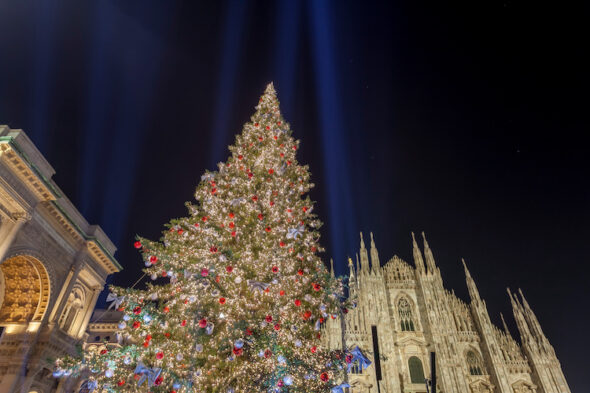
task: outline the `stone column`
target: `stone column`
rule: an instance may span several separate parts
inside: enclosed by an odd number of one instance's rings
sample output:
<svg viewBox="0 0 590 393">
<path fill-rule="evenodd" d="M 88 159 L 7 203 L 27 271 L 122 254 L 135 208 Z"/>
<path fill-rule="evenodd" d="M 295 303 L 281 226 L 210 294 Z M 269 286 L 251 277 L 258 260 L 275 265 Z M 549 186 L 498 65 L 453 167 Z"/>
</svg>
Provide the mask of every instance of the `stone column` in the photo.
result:
<svg viewBox="0 0 590 393">
<path fill-rule="evenodd" d="M 49 321 L 50 324 L 54 324 L 60 317 L 66 304 L 67 304 L 68 296 L 76 282 L 79 274 L 83 266 L 83 253 L 79 252 L 76 256 L 74 262 L 68 275 L 63 285 L 62 290 L 57 299 L 52 310 Z"/>
<path fill-rule="evenodd" d="M 4 216 L 0 216 L 1 221 L 0 226 L 0 261 L 2 261 L 13 242 L 18 232 L 24 223 L 31 219 L 30 214 L 25 212 L 21 213 L 15 213 L 9 218 Z"/>
</svg>

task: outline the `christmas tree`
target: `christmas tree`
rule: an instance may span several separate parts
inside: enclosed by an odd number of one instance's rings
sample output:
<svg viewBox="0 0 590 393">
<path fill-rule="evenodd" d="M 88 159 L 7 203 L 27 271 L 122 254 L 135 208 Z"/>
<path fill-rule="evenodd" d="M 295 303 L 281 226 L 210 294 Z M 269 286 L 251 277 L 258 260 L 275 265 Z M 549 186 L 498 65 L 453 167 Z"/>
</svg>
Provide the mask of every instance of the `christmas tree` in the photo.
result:
<svg viewBox="0 0 590 393">
<path fill-rule="evenodd" d="M 203 174 L 195 193 L 196 203 L 187 203 L 189 216 L 170 221 L 159 242 L 138 238 L 135 247 L 140 249 L 146 266 L 144 272 L 155 281 L 146 283 L 145 289 L 113 288 L 108 300 L 125 314 L 118 327 L 121 346 L 100 351 L 82 353 L 82 359 L 64 358 L 57 362 L 56 375 L 88 375 L 87 386 L 98 391 L 163 392 L 311 392 L 340 391 L 347 367 L 353 359 L 351 354 L 328 350 L 320 345 L 320 326 L 326 318 L 335 318 L 343 308 L 343 283 L 329 272 L 318 255 L 321 222 L 313 212 L 313 203 L 307 195 L 313 186 L 307 166 L 300 165 L 296 158 L 299 142 L 293 139 L 289 126 L 282 117 L 273 84 L 269 84 L 259 102 L 255 113 L 237 137 L 227 162 L 218 164 L 218 171 Z"/>
</svg>

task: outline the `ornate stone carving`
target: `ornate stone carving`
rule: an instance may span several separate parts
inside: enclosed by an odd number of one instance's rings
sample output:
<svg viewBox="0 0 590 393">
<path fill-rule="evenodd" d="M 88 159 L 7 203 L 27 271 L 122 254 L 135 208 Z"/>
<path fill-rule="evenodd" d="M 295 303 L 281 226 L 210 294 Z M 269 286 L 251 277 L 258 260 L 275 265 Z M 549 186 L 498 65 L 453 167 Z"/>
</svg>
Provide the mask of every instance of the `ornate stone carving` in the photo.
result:
<svg viewBox="0 0 590 393">
<path fill-rule="evenodd" d="M 5 283 L 4 299 L 0 313 L 0 322 L 9 323 L 27 323 L 31 321 L 41 321 L 48 304 L 49 298 L 49 278 L 42 264 L 34 258 L 25 256 L 16 256 L 5 261 L 0 266 L 4 275 Z"/>
</svg>

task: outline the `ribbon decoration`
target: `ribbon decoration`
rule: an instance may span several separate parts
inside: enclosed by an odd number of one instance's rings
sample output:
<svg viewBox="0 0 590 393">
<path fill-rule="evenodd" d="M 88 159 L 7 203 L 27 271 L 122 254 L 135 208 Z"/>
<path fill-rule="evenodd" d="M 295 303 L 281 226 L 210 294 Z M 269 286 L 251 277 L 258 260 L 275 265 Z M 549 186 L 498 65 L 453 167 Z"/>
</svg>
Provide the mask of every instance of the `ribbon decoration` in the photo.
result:
<svg viewBox="0 0 590 393">
<path fill-rule="evenodd" d="M 297 236 L 301 236 L 303 234 L 304 230 L 304 226 L 302 225 L 298 226 L 300 227 L 292 228 L 288 229 L 287 238 L 290 239 L 297 239 Z"/>
<path fill-rule="evenodd" d="M 358 360 L 361 370 L 367 368 L 370 364 L 371 366 L 371 361 L 364 355 L 358 346 L 357 346 L 349 352 L 352 356 L 352 361 L 348 364 L 348 368 L 347 372 L 349 373 L 353 363 Z"/>
<path fill-rule="evenodd" d="M 148 368 L 140 361 L 136 367 L 134 374 L 140 374 L 141 376 L 138 382 L 138 386 L 141 386 L 146 379 L 148 380 L 148 385 L 150 386 L 154 385 L 155 381 L 161 373 L 162 369 L 160 368 Z"/>
<path fill-rule="evenodd" d="M 268 288 L 270 284 L 252 280 L 247 280 L 247 284 L 253 289 L 251 290 L 257 291 L 255 290 L 262 292 Z"/>
<path fill-rule="evenodd" d="M 351 386 L 347 383 L 343 383 L 339 385 L 334 387 L 331 389 L 331 393 L 344 393 L 344 388 L 348 388 Z"/>
<path fill-rule="evenodd" d="M 245 199 L 241 197 L 240 198 L 236 198 L 232 200 L 231 200 L 230 204 L 233 206 L 237 206 L 246 201 L 245 200 Z"/>
<path fill-rule="evenodd" d="M 199 275 L 198 273 L 194 273 L 189 271 L 185 269 L 184 272 L 184 277 L 185 279 L 189 279 L 193 277 L 199 277 Z"/>
<path fill-rule="evenodd" d="M 81 388 L 84 389 L 88 390 L 90 392 L 94 391 L 98 386 L 97 381 L 95 380 L 88 380 L 82 384 Z"/>
<path fill-rule="evenodd" d="M 109 305 L 108 309 L 114 308 L 113 307 L 117 309 L 120 307 L 123 302 L 125 297 L 123 296 L 117 296 L 113 293 L 109 293 L 106 300 L 107 302 L 111 302 L 110 307 Z"/>
</svg>

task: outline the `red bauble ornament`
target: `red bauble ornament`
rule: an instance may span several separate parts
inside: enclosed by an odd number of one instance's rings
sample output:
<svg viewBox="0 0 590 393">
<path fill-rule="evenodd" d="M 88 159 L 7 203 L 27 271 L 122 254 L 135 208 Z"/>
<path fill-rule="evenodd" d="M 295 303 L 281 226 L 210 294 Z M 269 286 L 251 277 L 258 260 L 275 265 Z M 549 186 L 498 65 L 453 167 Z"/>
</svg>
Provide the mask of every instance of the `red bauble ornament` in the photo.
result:
<svg viewBox="0 0 590 393">
<path fill-rule="evenodd" d="M 264 352 L 264 356 L 265 358 L 269 358 L 272 354 L 271 350 L 267 349 Z"/>
<path fill-rule="evenodd" d="M 255 202 L 258 201 L 258 197 L 255 195 L 253 195 L 251 199 Z"/>
<path fill-rule="evenodd" d="M 136 329 L 140 327 L 141 325 L 142 324 L 138 321 L 134 321 L 132 325 L 133 328 Z"/>
<path fill-rule="evenodd" d="M 217 190 L 215 189 L 217 188 L 212 188 L 211 193 L 214 194 L 215 194 Z"/>
<path fill-rule="evenodd" d="M 312 353 L 316 353 L 317 349 L 317 348 L 318 347 L 314 346 L 310 348 L 310 350 Z"/>
<path fill-rule="evenodd" d="M 282 241 L 280 241 L 279 245 L 281 246 L 279 247 L 284 247 L 285 245 L 286 244 Z"/>
<path fill-rule="evenodd" d="M 241 156 L 240 154 L 238 157 L 239 160 L 242 160 L 243 158 L 242 154 Z"/>
<path fill-rule="evenodd" d="M 259 123 L 257 122 L 255 123 L 254 124 L 255 127 L 259 127 Z M 262 102 L 262 98 L 261 97 L 260 102 Z"/>
<path fill-rule="evenodd" d="M 226 269 L 227 273 L 232 273 L 233 269 L 233 267 L 231 266 L 227 266 Z"/>
<path fill-rule="evenodd" d="M 226 303 L 226 299 L 224 297 L 220 297 L 222 298 L 219 298 L 219 302 L 220 304 L 224 304 Z"/>
<path fill-rule="evenodd" d="M 201 276 L 203 277 L 207 277 L 209 273 L 208 269 L 204 268 L 201 271 Z"/>
<path fill-rule="evenodd" d="M 201 328 L 205 328 L 207 325 L 207 320 L 204 318 L 199 321 L 199 327 Z"/>
<path fill-rule="evenodd" d="M 269 169 L 268 172 L 271 176 L 274 172 L 274 169 Z"/>
<path fill-rule="evenodd" d="M 150 259 L 149 259 L 152 264 L 156 263 L 158 260 L 157 256 L 150 256 Z"/>
<path fill-rule="evenodd" d="M 164 356 L 163 352 L 159 352 L 156 354 L 156 358 L 158 359 L 162 359 Z"/>
<path fill-rule="evenodd" d="M 231 234 L 232 237 L 235 237 L 236 236 L 236 232 L 234 231 L 232 231 Z"/>
<path fill-rule="evenodd" d="M 160 376 L 154 381 L 154 385 L 158 386 L 163 382 L 163 378 Z"/>
<path fill-rule="evenodd" d="M 284 290 L 280 290 L 279 294 L 280 296 L 284 296 L 285 295 L 285 291 Z"/>
<path fill-rule="evenodd" d="M 231 218 L 234 218 L 235 216 L 233 212 L 230 212 L 228 216 Z"/>
<path fill-rule="evenodd" d="M 178 229 L 177 232 L 179 235 L 182 235 L 184 231 L 182 230 L 184 229 Z"/>
<path fill-rule="evenodd" d="M 125 383 L 125 381 L 123 380 L 118 381 L 118 386 L 123 386 Z"/>
<path fill-rule="evenodd" d="M 145 341 L 150 341 L 152 338 L 153 337 L 149 334 L 147 334 L 145 339 L 147 340 Z"/>
<path fill-rule="evenodd" d="M 236 356 L 240 356 L 242 353 L 243 352 L 242 348 L 235 348 L 234 346 L 233 352 Z"/>
<path fill-rule="evenodd" d="M 325 372 L 324 372 L 320 375 L 320 379 L 325 382 L 329 380 L 329 375 Z"/>
<path fill-rule="evenodd" d="M 270 126 L 266 126 L 266 130 L 270 130 Z"/>
<path fill-rule="evenodd" d="M 250 171 L 248 174 L 249 179 L 250 178 L 254 177 L 253 176 L 253 175 Z"/>
<path fill-rule="evenodd" d="M 233 229 L 235 226 L 234 222 L 232 222 L 234 221 L 230 222 L 228 226 Z"/>
<path fill-rule="evenodd" d="M 281 125 L 281 121 L 278 121 L 277 124 L 278 125 L 280 126 Z"/>
<path fill-rule="evenodd" d="M 311 317 L 311 311 L 308 310 L 304 312 L 303 317 L 306 321 L 307 320 Z"/>
<path fill-rule="evenodd" d="M 213 246 L 210 248 L 210 252 L 212 253 L 216 253 L 218 251 L 217 247 Z"/>
<path fill-rule="evenodd" d="M 313 283 L 312 285 L 314 290 L 316 291 L 320 291 L 321 288 L 320 284 L 316 283 Z"/>
<path fill-rule="evenodd" d="M 260 213 L 261 214 L 257 214 L 259 215 L 257 216 L 259 220 L 263 220 L 264 218 L 264 216 Z"/>
<path fill-rule="evenodd" d="M 137 249 L 141 248 L 142 246 L 141 242 L 137 241 L 134 243 L 134 247 Z"/>
<path fill-rule="evenodd" d="M 271 227 L 266 227 L 265 230 L 267 233 L 270 232 L 271 232 Z"/>
<path fill-rule="evenodd" d="M 253 334 L 252 330 L 251 330 L 248 328 L 246 328 L 245 333 L 248 337 L 249 336 Z"/>
<path fill-rule="evenodd" d="M 271 315 L 267 315 L 265 318 L 265 321 L 268 323 L 272 322 L 273 319 Z"/>
<path fill-rule="evenodd" d="M 203 222 L 205 222 L 209 219 L 208 218 L 207 216 L 203 216 L 202 219 Z"/>
<path fill-rule="evenodd" d="M 278 323 L 274 325 L 274 330 L 278 330 L 276 331 L 280 330 L 280 324 Z"/>
<path fill-rule="evenodd" d="M 302 276 L 304 273 L 305 272 L 301 269 L 299 269 L 297 273 Z"/>
<path fill-rule="evenodd" d="M 274 273 L 278 273 L 278 269 L 279 270 L 277 266 L 273 266 L 272 268 L 272 272 Z"/>
<path fill-rule="evenodd" d="M 184 327 L 185 326 L 186 326 L 187 321 L 185 320 L 183 320 L 180 325 Z"/>
<path fill-rule="evenodd" d="M 165 271 L 162 272 L 162 277 L 166 277 L 167 276 L 167 272 Z"/>
<path fill-rule="evenodd" d="M 107 350 L 106 349 L 102 349 L 100 352 L 101 355 L 103 355 L 107 353 Z"/>
<path fill-rule="evenodd" d="M 299 307 L 301 305 L 301 301 L 298 299 L 297 298 L 294 302 L 295 306 Z"/>
<path fill-rule="evenodd" d="M 133 309 L 133 313 L 137 315 L 141 313 L 141 308 L 138 306 Z"/>
<path fill-rule="evenodd" d="M 164 312 L 167 313 L 170 311 L 169 307 L 167 306 L 166 305 L 163 309 Z"/>
</svg>

